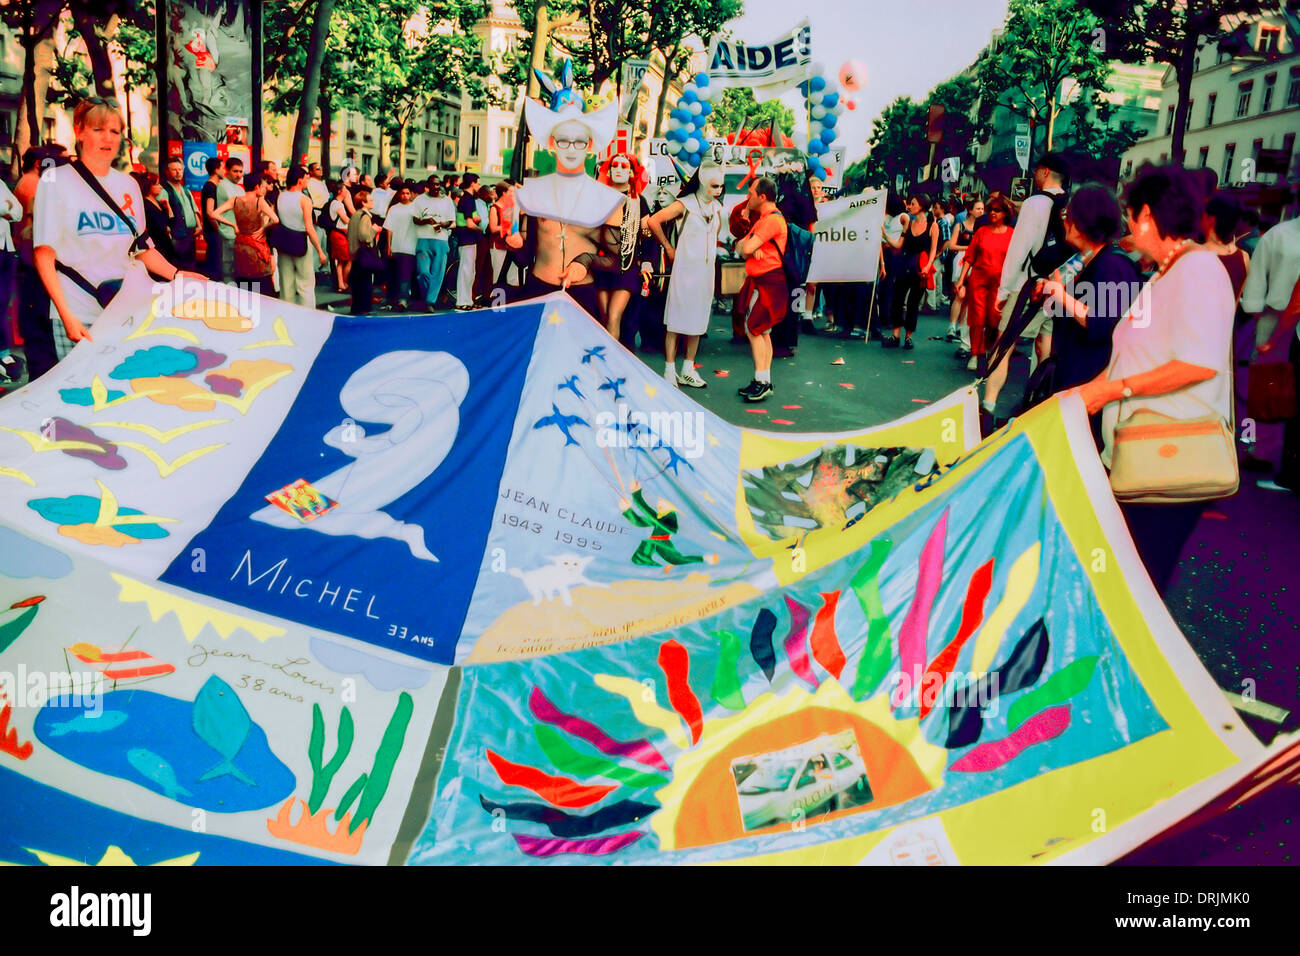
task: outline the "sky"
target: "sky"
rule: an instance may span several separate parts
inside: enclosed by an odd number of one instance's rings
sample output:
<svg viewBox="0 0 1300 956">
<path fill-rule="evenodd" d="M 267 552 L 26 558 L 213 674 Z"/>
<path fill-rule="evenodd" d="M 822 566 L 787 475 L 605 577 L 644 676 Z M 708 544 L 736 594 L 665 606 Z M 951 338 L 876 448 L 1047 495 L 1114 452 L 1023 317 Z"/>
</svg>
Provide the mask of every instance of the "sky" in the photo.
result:
<svg viewBox="0 0 1300 956">
<path fill-rule="evenodd" d="M 853 58 L 867 65 L 868 84 L 853 96 L 858 108 L 842 112 L 838 125 L 841 132 L 835 144 L 847 146 L 846 165 L 867 154 L 866 141 L 872 122 L 886 105 L 901 94 L 920 100 L 935 86 L 969 65 L 1007 15 L 1007 0 L 796 0 L 744 0 L 744 14 L 726 25 L 737 39 L 764 44 L 784 34 L 807 16 L 811 23 L 813 60 L 822 64 L 828 77 L 838 76 L 841 65 Z M 798 91 L 792 91 L 781 98 L 796 114 L 796 127 L 806 133 L 804 102 Z"/>
</svg>

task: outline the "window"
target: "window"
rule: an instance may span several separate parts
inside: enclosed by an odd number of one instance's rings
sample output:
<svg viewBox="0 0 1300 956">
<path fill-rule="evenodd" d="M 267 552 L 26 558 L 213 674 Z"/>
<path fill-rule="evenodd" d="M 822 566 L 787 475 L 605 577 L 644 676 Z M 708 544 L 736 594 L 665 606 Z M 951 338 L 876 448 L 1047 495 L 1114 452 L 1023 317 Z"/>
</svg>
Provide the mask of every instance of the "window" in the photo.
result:
<svg viewBox="0 0 1300 956">
<path fill-rule="evenodd" d="M 1209 150 L 1209 146 L 1202 146 L 1199 151 L 1199 160 L 1198 167 L 1203 169 L 1208 167 Z"/>
<path fill-rule="evenodd" d="M 1224 156 L 1223 165 L 1220 177 L 1220 181 L 1225 184 L 1232 182 L 1233 163 L 1235 152 L 1235 143 L 1227 143 L 1224 148 Z"/>
<path fill-rule="evenodd" d="M 1296 106 L 1300 106 L 1300 67 L 1293 67 L 1291 71 L 1286 104 L 1289 107 Z"/>
<path fill-rule="evenodd" d="M 1267 113 L 1272 107 L 1272 101 L 1277 78 L 1277 74 L 1273 73 L 1265 77 L 1261 103 L 1261 113 Z"/>
<path fill-rule="evenodd" d="M 1210 94 L 1208 100 L 1205 123 L 1206 127 L 1213 125 L 1215 109 L 1217 101 L 1217 94 Z"/>
<path fill-rule="evenodd" d="M 1253 86 L 1253 80 L 1239 85 L 1238 92 L 1238 97 L 1236 109 L 1236 117 L 1241 118 L 1246 117 L 1249 112 L 1250 103 Z"/>
<path fill-rule="evenodd" d="M 1175 116 L 1175 106 L 1168 106 L 1167 113 L 1165 131 L 1165 135 L 1172 135 L 1173 127 Z"/>
<path fill-rule="evenodd" d="M 1184 133 L 1192 127 L 1194 112 L 1195 99 L 1189 99 L 1188 104 L 1188 108 L 1185 117 L 1183 129 Z"/>
<path fill-rule="evenodd" d="M 1284 138 L 1282 149 L 1286 154 L 1289 161 L 1293 153 L 1296 137 L 1296 133 L 1287 133 Z"/>
<path fill-rule="evenodd" d="M 1252 149 L 1252 168 L 1258 170 L 1260 155 L 1263 148 L 1263 138 L 1253 140 Z"/>
<path fill-rule="evenodd" d="M 478 125 L 472 125 L 469 127 L 470 135 L 470 148 L 469 155 L 472 157 L 479 157 L 480 138 L 480 129 Z"/>
<path fill-rule="evenodd" d="M 514 147 L 514 139 L 516 131 L 514 127 L 510 126 L 502 126 L 500 129 L 500 137 L 503 150 Z"/>
<path fill-rule="evenodd" d="M 1256 47 L 1257 51 L 1263 53 L 1270 53 L 1277 52 L 1281 33 L 1281 28 L 1261 25 L 1260 31 Z"/>
<path fill-rule="evenodd" d="M 7 112 L 0 112 L 0 146 L 6 147 L 11 145 L 13 134 L 11 124 L 11 114 Z"/>
</svg>

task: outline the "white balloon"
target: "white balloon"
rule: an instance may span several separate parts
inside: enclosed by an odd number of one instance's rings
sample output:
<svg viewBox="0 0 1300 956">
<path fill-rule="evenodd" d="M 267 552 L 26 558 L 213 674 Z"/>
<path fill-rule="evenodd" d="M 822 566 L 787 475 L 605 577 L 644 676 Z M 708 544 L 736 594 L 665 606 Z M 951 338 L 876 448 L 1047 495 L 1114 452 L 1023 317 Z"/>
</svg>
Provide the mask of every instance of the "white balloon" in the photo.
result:
<svg viewBox="0 0 1300 956">
<path fill-rule="evenodd" d="M 811 76 L 824 76 L 824 66 L 820 63 L 812 63 L 810 70 Z"/>
<path fill-rule="evenodd" d="M 690 113 L 697 116 L 701 113 L 701 105 L 699 100 L 689 103 L 687 108 Z"/>
<path fill-rule="evenodd" d="M 688 152 L 693 153 L 700 151 L 702 147 L 702 145 L 699 139 L 695 137 L 691 137 L 685 141 L 685 148 Z"/>
<path fill-rule="evenodd" d="M 809 94 L 807 98 L 809 103 L 814 106 L 821 105 L 824 95 L 824 91 L 817 91 Z"/>
<path fill-rule="evenodd" d="M 680 153 L 684 148 L 684 144 L 676 140 L 668 140 L 667 143 L 666 148 L 669 153 L 674 156 Z"/>
<path fill-rule="evenodd" d="M 821 105 L 814 105 L 811 109 L 811 116 L 815 119 L 822 119 L 827 113 L 827 109 Z"/>
<path fill-rule="evenodd" d="M 838 116 L 843 113 L 845 109 L 843 101 L 839 99 L 831 109 L 831 112 Z"/>
</svg>

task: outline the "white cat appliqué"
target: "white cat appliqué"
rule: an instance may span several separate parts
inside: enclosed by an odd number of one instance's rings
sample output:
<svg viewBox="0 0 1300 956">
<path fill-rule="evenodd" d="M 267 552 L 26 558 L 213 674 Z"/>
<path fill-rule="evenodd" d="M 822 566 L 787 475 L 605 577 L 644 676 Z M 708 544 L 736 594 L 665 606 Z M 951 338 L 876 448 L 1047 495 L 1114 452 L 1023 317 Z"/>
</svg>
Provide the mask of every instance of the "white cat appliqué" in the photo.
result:
<svg viewBox="0 0 1300 956">
<path fill-rule="evenodd" d="M 535 605 L 540 605 L 544 599 L 551 602 L 557 595 L 565 606 L 573 606 L 570 588 L 580 585 L 599 587 L 609 587 L 604 584 L 587 579 L 584 573 L 588 565 L 594 560 L 594 556 L 583 556 L 568 553 L 550 557 L 550 564 L 528 571 L 512 568 L 508 569 L 510 574 L 520 579 L 528 591 Z"/>
</svg>

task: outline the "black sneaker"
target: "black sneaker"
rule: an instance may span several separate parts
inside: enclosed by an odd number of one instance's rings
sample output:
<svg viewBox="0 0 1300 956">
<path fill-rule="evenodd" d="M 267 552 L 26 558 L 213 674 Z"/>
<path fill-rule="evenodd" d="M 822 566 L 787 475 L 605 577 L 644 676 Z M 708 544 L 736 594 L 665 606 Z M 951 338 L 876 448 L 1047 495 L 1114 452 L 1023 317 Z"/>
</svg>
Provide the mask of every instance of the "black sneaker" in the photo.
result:
<svg viewBox="0 0 1300 956">
<path fill-rule="evenodd" d="M 903 347 L 906 350 L 910 350 L 914 349 L 914 345 L 912 337 L 907 337 L 904 342 Z"/>
<path fill-rule="evenodd" d="M 901 345 L 897 336 L 882 336 L 882 348 L 885 349 L 897 348 Z"/>
<path fill-rule="evenodd" d="M 755 378 L 747 385 L 737 389 L 738 396 L 745 397 L 754 392 L 760 384 Z"/>
<path fill-rule="evenodd" d="M 746 402 L 757 402 L 765 399 L 774 392 L 773 385 L 769 382 L 754 382 L 756 388 L 745 393 L 743 397 Z"/>
<path fill-rule="evenodd" d="M 850 339 L 863 340 L 865 339 L 865 332 L 860 329 L 854 329 L 847 334 Z"/>
</svg>

